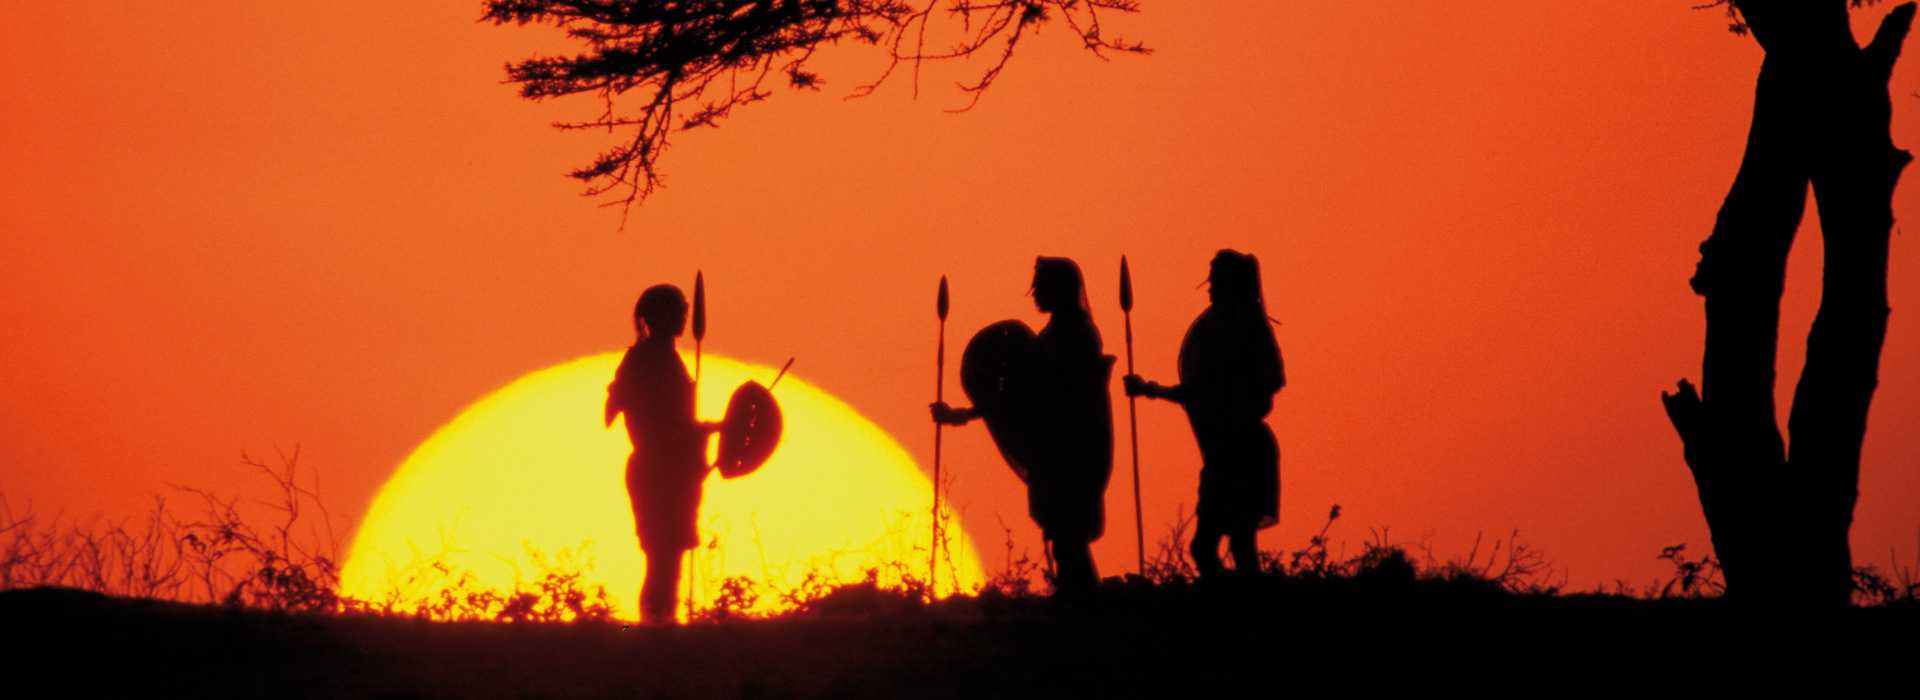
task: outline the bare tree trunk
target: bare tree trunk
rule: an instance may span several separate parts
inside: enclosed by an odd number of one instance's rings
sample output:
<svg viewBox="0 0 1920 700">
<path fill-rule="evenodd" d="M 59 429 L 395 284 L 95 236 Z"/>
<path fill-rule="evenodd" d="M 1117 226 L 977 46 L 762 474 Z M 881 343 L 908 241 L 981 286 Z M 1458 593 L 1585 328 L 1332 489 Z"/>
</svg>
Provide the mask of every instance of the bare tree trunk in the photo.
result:
<svg viewBox="0 0 1920 700">
<path fill-rule="evenodd" d="M 1692 286 L 1706 301 L 1707 331 L 1701 392 L 1683 380 L 1676 393 L 1662 396 L 1670 418 L 1682 440 L 1717 553 L 1726 571 L 1729 598 L 1843 606 L 1851 599 L 1852 573 L 1848 536 L 1857 495 L 1860 455 L 1889 314 L 1886 281 L 1893 190 L 1910 156 L 1892 145 L 1887 80 L 1915 13 L 1909 2 L 1886 16 L 1874 41 L 1864 50 L 1854 42 L 1848 21 L 1848 0 L 1744 0 L 1735 4 L 1766 53 L 1758 81 L 1753 119 L 1743 163 L 1702 252 Z M 1826 255 L 1822 297 L 1789 419 L 1790 452 L 1773 416 L 1779 309 L 1788 252 L 1804 211 L 1809 182 L 1818 204 Z"/>
</svg>

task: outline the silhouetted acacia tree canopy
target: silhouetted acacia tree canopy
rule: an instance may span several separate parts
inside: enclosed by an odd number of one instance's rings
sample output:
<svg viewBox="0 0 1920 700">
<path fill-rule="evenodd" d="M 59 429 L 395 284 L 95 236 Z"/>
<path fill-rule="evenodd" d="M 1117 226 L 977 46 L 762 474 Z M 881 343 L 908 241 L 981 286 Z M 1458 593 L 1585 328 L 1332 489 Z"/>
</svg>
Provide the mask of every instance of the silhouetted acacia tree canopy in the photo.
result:
<svg viewBox="0 0 1920 700">
<path fill-rule="evenodd" d="M 581 93 L 600 96 L 604 110 L 590 119 L 555 124 L 562 129 L 602 128 L 626 134 L 620 143 L 569 175 L 587 183 L 589 197 L 623 189 L 626 196 L 614 202 L 627 207 L 647 197 L 660 183 L 659 164 L 672 132 L 715 125 L 735 108 L 771 96 L 770 84 L 783 81 L 792 88 L 818 89 L 824 80 L 807 66 L 820 47 L 849 40 L 879 48 L 886 57 L 872 81 L 856 87 L 854 96 L 869 94 L 907 64 L 913 68 L 916 95 L 921 62 L 990 56 L 977 78 L 959 85 L 970 109 L 999 76 L 1021 42 L 1051 18 L 1064 21 L 1086 49 L 1103 58 L 1110 52 L 1147 53 L 1142 43 L 1109 38 L 1102 32 L 1102 12 L 1137 13 L 1138 0 L 486 0 L 483 20 L 499 24 L 551 24 L 586 46 L 578 56 L 533 57 L 506 65 L 507 74 L 525 99 L 536 100 Z M 961 37 L 955 44 L 941 48 L 927 47 L 929 26 L 944 22 L 934 34 Z"/>
</svg>

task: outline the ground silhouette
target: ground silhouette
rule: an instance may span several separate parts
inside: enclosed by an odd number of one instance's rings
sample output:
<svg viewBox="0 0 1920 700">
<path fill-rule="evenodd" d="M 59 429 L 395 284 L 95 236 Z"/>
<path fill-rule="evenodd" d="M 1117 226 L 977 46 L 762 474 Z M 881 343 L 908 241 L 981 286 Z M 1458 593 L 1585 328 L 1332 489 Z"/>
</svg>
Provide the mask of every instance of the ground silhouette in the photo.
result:
<svg viewBox="0 0 1920 700">
<path fill-rule="evenodd" d="M 1027 696 L 1162 697 L 1229 693 L 1368 692 L 1400 687 L 1430 691 L 1452 687 L 1556 689 L 1573 678 L 1670 686 L 1679 660 L 1711 664 L 1718 654 L 1807 652 L 1795 664 L 1846 663 L 1860 678 L 1905 673 L 1920 609 L 1910 605 L 1858 610 L 1820 618 L 1760 620 L 1710 599 L 1647 600 L 1605 595 L 1515 594 L 1483 580 L 1415 577 L 1411 569 L 1385 560 L 1374 569 L 1336 578 L 1262 576 L 1228 580 L 1226 585 L 1107 580 L 1096 607 L 1062 607 L 1040 597 L 966 596 L 931 605 L 887 592 L 858 591 L 812 615 L 679 627 L 626 627 L 616 624 L 431 623 L 400 618 L 286 614 L 115 598 L 60 588 L 0 592 L 0 618 L 14 639 L 34 641 L 10 653 L 14 680 L 78 696 L 451 698 L 456 697 L 864 697 L 959 698 Z M 1830 636 L 1784 636 L 1782 624 L 1877 642 L 1834 646 Z"/>
</svg>

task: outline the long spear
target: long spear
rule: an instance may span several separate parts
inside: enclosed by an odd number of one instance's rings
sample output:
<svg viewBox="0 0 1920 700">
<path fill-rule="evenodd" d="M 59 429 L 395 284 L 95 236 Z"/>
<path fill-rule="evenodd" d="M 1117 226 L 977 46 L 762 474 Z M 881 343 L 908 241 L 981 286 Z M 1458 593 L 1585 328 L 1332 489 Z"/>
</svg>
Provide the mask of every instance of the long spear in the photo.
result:
<svg viewBox="0 0 1920 700">
<path fill-rule="evenodd" d="M 1138 440 L 1136 398 L 1129 394 L 1128 401 L 1134 501 L 1136 516 L 1137 567 L 1141 575 L 1145 576 L 1144 550 Z M 1123 254 L 1120 272 L 1120 301 L 1125 321 L 1125 336 L 1127 356 L 1127 374 L 1135 374 L 1131 312 L 1134 300 L 1127 257 Z"/>
<path fill-rule="evenodd" d="M 694 291 L 692 329 L 696 345 L 696 363 L 693 386 L 693 418 L 697 422 L 698 387 L 700 382 L 702 365 L 702 345 L 706 331 L 706 307 L 703 271 L 697 270 Z M 689 551 L 687 572 L 688 584 L 687 614 L 690 624 L 694 618 L 697 580 L 696 576 L 698 547 Z M 704 449 L 700 459 L 705 460 Z"/>
<path fill-rule="evenodd" d="M 940 522 L 939 517 L 940 509 L 942 436 L 942 424 L 936 420 L 934 439 L 935 446 L 934 461 L 933 502 L 929 570 L 929 600 L 933 598 L 937 589 L 937 568 Z M 940 279 L 937 296 L 936 307 L 939 325 L 936 360 L 936 402 L 944 402 L 944 330 L 949 311 L 949 291 L 947 278 L 944 274 Z"/>
</svg>

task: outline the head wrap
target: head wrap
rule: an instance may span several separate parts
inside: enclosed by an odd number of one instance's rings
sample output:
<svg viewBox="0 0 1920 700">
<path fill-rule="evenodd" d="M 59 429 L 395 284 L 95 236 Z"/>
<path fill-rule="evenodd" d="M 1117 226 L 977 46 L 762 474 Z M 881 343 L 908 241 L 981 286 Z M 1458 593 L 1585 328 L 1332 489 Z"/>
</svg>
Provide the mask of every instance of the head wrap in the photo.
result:
<svg viewBox="0 0 1920 700">
<path fill-rule="evenodd" d="M 1083 278 L 1081 270 L 1073 260 L 1066 258 L 1041 256 L 1036 258 L 1035 270 L 1030 293 L 1038 298 L 1044 295 L 1049 297 L 1074 299 L 1081 313 L 1090 313 L 1090 306 L 1087 300 Z"/>
<path fill-rule="evenodd" d="M 634 310 L 635 319 L 646 324 L 651 334 L 653 327 L 662 322 L 666 325 L 678 324 L 679 327 L 673 329 L 673 335 L 678 335 L 684 327 L 687 304 L 686 298 L 679 288 L 670 284 L 659 284 L 648 288 L 643 292 L 636 303 Z"/>
</svg>

